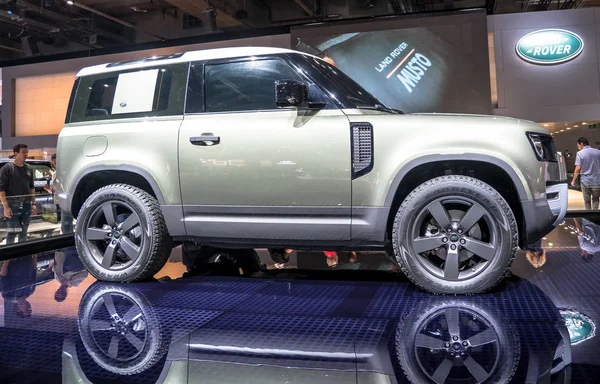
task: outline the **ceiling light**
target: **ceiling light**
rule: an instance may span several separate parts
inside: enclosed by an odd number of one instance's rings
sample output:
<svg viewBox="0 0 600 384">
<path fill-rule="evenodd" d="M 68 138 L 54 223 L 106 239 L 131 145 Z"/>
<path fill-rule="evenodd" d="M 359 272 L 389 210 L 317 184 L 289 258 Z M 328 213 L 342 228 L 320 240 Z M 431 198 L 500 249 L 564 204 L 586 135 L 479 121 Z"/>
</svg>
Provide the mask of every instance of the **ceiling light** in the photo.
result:
<svg viewBox="0 0 600 384">
<path fill-rule="evenodd" d="M 574 128 L 576 128 L 580 125 L 574 125 Z"/>
<path fill-rule="evenodd" d="M 561 130 L 560 131 L 560 132 L 564 132 L 566 130 L 563 129 Z"/>
<path fill-rule="evenodd" d="M 565 128 L 568 130 L 569 130 L 572 128 L 570 127 Z"/>
<path fill-rule="evenodd" d="M 587 125 L 587 122 L 584 121 L 583 123 L 582 121 L 582 125 Z"/>
<path fill-rule="evenodd" d="M 73 5 L 75 3 L 73 1 L 69 0 L 65 2 L 69 5 Z"/>
<path fill-rule="evenodd" d="M 548 124 L 543 124 L 544 127 L 548 127 L 550 125 Z"/>
</svg>

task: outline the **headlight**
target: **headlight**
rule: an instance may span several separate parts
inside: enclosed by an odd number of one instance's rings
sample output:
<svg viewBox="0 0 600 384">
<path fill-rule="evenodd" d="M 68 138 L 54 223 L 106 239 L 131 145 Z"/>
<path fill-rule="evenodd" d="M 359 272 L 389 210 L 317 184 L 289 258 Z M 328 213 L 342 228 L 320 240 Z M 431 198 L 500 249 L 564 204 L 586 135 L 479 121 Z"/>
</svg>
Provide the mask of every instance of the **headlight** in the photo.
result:
<svg viewBox="0 0 600 384">
<path fill-rule="evenodd" d="M 557 162 L 558 160 L 556 147 L 553 139 L 551 135 L 541 134 L 540 133 L 528 132 L 527 135 L 530 142 L 532 146 L 538 160 L 542 161 Z"/>
</svg>

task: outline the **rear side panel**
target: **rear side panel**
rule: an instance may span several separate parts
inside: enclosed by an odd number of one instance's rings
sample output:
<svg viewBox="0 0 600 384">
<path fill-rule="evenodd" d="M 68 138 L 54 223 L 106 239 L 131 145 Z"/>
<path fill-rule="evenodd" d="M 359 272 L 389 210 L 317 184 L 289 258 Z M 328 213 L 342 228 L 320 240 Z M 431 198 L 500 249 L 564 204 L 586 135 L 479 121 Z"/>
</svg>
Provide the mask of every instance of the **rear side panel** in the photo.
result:
<svg viewBox="0 0 600 384">
<path fill-rule="evenodd" d="M 160 202 L 164 207 L 182 204 L 178 176 L 178 134 L 182 119 L 188 68 L 186 63 L 133 70 L 109 72 L 80 78 L 76 94 L 72 99 L 66 125 L 59 136 L 57 150 L 57 185 L 61 206 L 68 211 L 79 182 L 90 173 L 112 170 L 125 170 L 143 175 L 157 193 Z"/>
</svg>

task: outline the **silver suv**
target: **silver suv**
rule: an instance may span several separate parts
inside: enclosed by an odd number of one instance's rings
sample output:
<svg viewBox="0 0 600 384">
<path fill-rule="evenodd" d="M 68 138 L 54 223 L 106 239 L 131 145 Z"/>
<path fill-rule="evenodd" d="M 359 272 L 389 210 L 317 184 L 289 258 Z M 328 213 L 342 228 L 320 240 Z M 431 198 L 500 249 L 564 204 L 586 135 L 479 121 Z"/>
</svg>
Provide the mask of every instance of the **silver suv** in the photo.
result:
<svg viewBox="0 0 600 384">
<path fill-rule="evenodd" d="M 395 257 L 407 276 L 423 289 L 439 293 L 478 293 L 497 285 L 510 267 L 517 249 L 539 239 L 554 228 L 566 214 L 567 190 L 565 166 L 549 132 L 535 123 L 510 118 L 443 114 L 407 114 L 388 108 L 334 66 L 316 57 L 286 49 L 245 47 L 198 51 L 95 66 L 81 70 L 76 79 L 65 124 L 58 141 L 58 198 L 63 209 L 77 217 L 76 244 L 83 263 L 98 280 L 133 281 L 151 277 L 164 265 L 174 244 L 190 241 L 204 246 L 236 248 L 239 254 L 259 247 L 309 249 L 385 250 Z"/>
</svg>

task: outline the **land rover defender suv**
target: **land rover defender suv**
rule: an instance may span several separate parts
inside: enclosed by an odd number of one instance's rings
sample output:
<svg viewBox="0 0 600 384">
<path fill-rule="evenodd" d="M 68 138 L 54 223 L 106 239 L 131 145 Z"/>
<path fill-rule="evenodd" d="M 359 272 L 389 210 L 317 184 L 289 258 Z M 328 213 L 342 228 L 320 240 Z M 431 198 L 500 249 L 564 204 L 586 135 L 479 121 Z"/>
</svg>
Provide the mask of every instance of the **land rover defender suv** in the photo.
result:
<svg viewBox="0 0 600 384">
<path fill-rule="evenodd" d="M 174 245 L 182 243 L 244 251 L 262 247 L 322 250 L 383 250 L 394 256 L 404 272 L 416 285 L 435 293 L 479 293 L 496 285 L 509 269 L 518 248 L 540 239 L 561 222 L 566 212 L 567 190 L 565 165 L 548 131 L 535 123 L 505 117 L 440 114 L 406 114 L 387 107 L 334 66 L 314 56 L 286 49 L 241 47 L 198 51 L 95 66 L 81 70 L 76 77 L 65 124 L 58 141 L 58 198 L 62 209 L 76 216 L 76 246 L 83 263 L 94 277 L 104 281 L 127 282 L 149 278 L 162 268 Z"/>
</svg>

